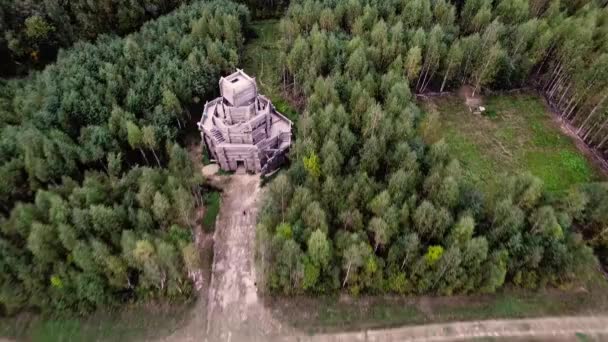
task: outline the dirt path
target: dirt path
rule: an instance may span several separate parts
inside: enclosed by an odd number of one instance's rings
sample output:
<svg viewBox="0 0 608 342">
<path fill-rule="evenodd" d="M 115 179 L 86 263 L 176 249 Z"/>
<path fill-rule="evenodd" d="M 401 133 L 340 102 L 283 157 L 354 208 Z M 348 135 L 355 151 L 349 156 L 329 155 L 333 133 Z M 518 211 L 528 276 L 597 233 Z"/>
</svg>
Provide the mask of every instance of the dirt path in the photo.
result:
<svg viewBox="0 0 608 342">
<path fill-rule="evenodd" d="M 255 226 L 261 190 L 259 176 L 244 174 L 240 175 L 234 174 L 223 185 L 222 202 L 214 237 L 214 261 L 208 299 L 208 311 L 207 332 L 209 341 L 266 341 L 270 337 L 287 332 L 283 326 L 271 316 L 270 312 L 263 304 L 258 296 L 254 266 Z"/>
</svg>

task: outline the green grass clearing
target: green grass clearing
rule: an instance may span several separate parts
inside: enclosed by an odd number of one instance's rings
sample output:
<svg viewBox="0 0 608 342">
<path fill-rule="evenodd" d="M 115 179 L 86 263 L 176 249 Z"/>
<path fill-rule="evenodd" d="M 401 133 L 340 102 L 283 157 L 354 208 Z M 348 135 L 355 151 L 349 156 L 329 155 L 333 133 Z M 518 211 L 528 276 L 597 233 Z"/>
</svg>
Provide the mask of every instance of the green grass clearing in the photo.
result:
<svg viewBox="0 0 608 342">
<path fill-rule="evenodd" d="M 541 179 L 548 191 L 559 194 L 576 184 L 601 180 L 601 171 L 580 152 L 571 138 L 563 134 L 546 109 L 542 99 L 535 95 L 499 95 L 486 98 L 484 104 L 491 115 L 475 115 L 469 112 L 462 99 L 455 97 L 447 97 L 437 98 L 422 105 L 428 110 L 436 110 L 439 114 L 439 119 L 444 137 L 454 156 L 459 159 L 469 179 L 492 190 L 494 181 L 505 173 L 530 172 Z"/>
<path fill-rule="evenodd" d="M 205 207 L 205 212 L 202 221 L 202 225 L 203 229 L 207 232 L 214 232 L 216 220 L 219 213 L 221 200 L 221 193 L 218 191 L 211 191 L 204 194 L 203 198 L 203 202 Z"/>
<path fill-rule="evenodd" d="M 298 113 L 294 107 L 290 105 L 282 93 L 281 74 L 279 59 L 280 51 L 277 42 L 278 37 L 280 37 L 279 26 L 279 20 L 272 19 L 254 22 L 251 27 L 256 35 L 247 42 L 243 53 L 241 66 L 245 72 L 256 78 L 260 93 L 265 95 L 270 99 L 277 110 L 282 113 L 295 123 L 298 117 Z"/>
<path fill-rule="evenodd" d="M 189 310 L 191 306 L 187 304 L 158 306 L 153 304 L 145 305 L 139 304 L 134 306 L 114 311 L 99 311 L 87 317 L 71 316 L 35 316 L 24 314 L 11 318 L 3 318 L 0 322 L 0 336 L 23 341 L 50 342 L 69 341 L 145 341 L 160 338 L 167 335 L 187 322 Z"/>
</svg>

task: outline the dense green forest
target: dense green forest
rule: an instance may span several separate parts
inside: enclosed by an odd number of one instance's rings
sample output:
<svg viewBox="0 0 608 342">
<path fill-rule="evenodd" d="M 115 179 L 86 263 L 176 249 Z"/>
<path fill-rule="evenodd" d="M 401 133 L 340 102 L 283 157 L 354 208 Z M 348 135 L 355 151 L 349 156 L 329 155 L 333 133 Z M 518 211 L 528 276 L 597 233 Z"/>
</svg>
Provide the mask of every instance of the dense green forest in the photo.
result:
<svg viewBox="0 0 608 342">
<path fill-rule="evenodd" d="M 102 36 L 94 43 L 78 42 L 73 48 L 61 52 L 56 62 L 22 80 L 2 81 L 0 95 L 0 274 L 0 311 L 10 313 L 23 309 L 86 311 L 131 300 L 164 297 L 176 299 L 188 298 L 192 290 L 192 273 L 199 269 L 199 251 L 194 247 L 191 227 L 194 223 L 195 209 L 201 205 L 201 180 L 198 170 L 194 170 L 187 152 L 177 144 L 190 117 L 186 107 L 197 98 L 210 95 L 215 89 L 219 76 L 234 69 L 243 40 L 243 29 L 248 25 L 249 13 L 246 7 L 225 1 L 193 3 L 143 25 L 140 31 L 122 38 Z"/>
<path fill-rule="evenodd" d="M 1 73 L 5 75 L 13 75 L 27 71 L 30 66 L 41 66 L 54 59 L 59 48 L 66 47 L 79 40 L 92 39 L 103 33 L 113 33 L 122 34 L 130 32 L 137 28 L 146 21 L 168 12 L 181 3 L 190 2 L 185 0 L 180 0 L 108 1 L 91 1 L 77 0 L 65 1 L 57 0 L 43 1 L 21 0 L 1 0 L 0 5 L 0 28 L 2 32 L 0 39 L 0 57 L 3 61 Z"/>
<path fill-rule="evenodd" d="M 413 93 L 450 90 L 469 83 L 477 93 L 486 88 L 512 88 L 533 83 L 549 89 L 567 61 L 574 88 L 585 86 L 589 102 L 607 91 L 606 65 L 608 13 L 603 3 L 591 1 L 513 0 L 468 0 L 453 4 L 445 0 L 377 1 L 372 0 L 326 1 L 293 1 L 281 23 L 283 86 L 292 98 L 306 98 L 306 110 L 299 120 L 291 167 L 270 184 L 266 203 L 257 228 L 258 254 L 269 290 L 282 293 L 331 292 L 342 288 L 354 293 L 452 294 L 457 293 L 493 292 L 507 284 L 528 288 L 565 285 L 582 278 L 586 269 L 597 262 L 586 242 L 595 247 L 606 246 L 608 185 L 592 184 L 566 191 L 564 196 L 556 197 L 544 191 L 541 181 L 529 174 L 496 177 L 497 193 L 484 193 L 464 179 L 461 165 L 450 156 L 437 128 L 437 116 L 425 115 L 414 104 Z M 574 95 L 578 113 L 587 112 L 582 95 Z"/>
<path fill-rule="evenodd" d="M 137 29 L 145 22 L 168 12 L 182 4 L 189 4 L 192 0 L 158 0 L 124 1 L 115 0 L 97 1 L 73 0 L 69 1 L 53 0 L 42 1 L 22 0 L 0 0 L 0 58 L 3 62 L 0 68 L 0 75 L 17 75 L 25 73 L 32 67 L 39 68 L 54 60 L 60 48 L 66 48 L 80 40 L 93 40 L 101 34 L 114 33 L 120 35 L 129 33 Z M 249 7 L 254 18 L 261 18 L 280 16 L 288 4 L 288 0 L 237 0 Z"/>
</svg>

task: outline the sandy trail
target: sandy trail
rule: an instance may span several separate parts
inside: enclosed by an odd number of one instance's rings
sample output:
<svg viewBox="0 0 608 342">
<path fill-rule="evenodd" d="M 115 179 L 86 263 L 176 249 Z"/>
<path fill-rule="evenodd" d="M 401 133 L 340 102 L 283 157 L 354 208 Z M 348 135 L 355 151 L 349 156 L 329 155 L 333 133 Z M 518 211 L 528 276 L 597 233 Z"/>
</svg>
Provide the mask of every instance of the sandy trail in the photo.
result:
<svg viewBox="0 0 608 342">
<path fill-rule="evenodd" d="M 222 202 L 214 237 L 214 259 L 211 284 L 209 290 L 207 332 L 209 341 L 266 341 L 270 337 L 284 332 L 282 325 L 273 318 L 258 296 L 255 274 L 254 252 L 255 238 L 255 227 L 261 190 L 259 175 L 235 174 L 223 186 Z"/>
</svg>

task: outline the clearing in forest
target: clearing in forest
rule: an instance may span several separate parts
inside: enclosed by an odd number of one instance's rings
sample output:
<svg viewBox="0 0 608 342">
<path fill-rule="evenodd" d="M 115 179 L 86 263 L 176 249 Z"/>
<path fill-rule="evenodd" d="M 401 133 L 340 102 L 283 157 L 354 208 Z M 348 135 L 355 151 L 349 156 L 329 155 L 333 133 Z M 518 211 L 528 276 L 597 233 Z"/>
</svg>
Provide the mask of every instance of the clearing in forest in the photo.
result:
<svg viewBox="0 0 608 342">
<path fill-rule="evenodd" d="M 497 95 L 484 98 L 485 113 L 481 115 L 471 113 L 460 97 L 452 96 L 431 98 L 421 104 L 429 112 L 438 112 L 439 129 L 454 157 L 458 158 L 469 178 L 474 182 L 486 185 L 491 191 L 493 182 L 504 172 L 530 172 L 541 179 L 548 191 L 558 193 L 568 189 L 573 185 L 602 179 L 601 170 L 583 153 L 578 149 L 573 139 L 563 134 L 541 98 L 531 94 L 520 94 L 516 95 Z"/>
<path fill-rule="evenodd" d="M 272 19 L 253 22 L 251 26 L 253 37 L 249 38 L 244 51 L 241 68 L 247 73 L 251 75 L 255 75 L 259 89 L 259 93 L 263 94 L 269 98 L 277 110 L 289 118 L 295 124 L 298 118 L 297 113 L 285 99 L 282 93 L 283 88 L 282 83 L 279 56 L 280 52 L 277 40 L 280 36 L 279 27 L 279 20 Z"/>
</svg>

